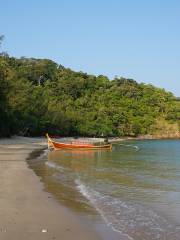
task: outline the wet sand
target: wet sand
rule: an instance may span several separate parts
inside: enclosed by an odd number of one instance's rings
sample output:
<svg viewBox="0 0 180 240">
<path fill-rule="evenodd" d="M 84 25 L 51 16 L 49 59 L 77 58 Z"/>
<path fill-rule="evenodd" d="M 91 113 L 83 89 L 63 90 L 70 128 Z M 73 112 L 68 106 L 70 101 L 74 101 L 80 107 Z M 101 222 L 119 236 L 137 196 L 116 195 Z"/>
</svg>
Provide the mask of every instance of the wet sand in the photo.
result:
<svg viewBox="0 0 180 240">
<path fill-rule="evenodd" d="M 40 149 L 44 148 L 46 144 L 45 139 L 40 139 L 15 137 L 11 139 L 0 139 L 0 217 L 0 239 L 3 240 L 25 240 L 57 239 L 68 240 L 92 240 L 100 239 L 95 232 L 92 231 L 87 225 L 82 223 L 78 218 L 67 209 L 56 202 L 47 192 L 43 191 L 43 186 L 39 179 L 32 170 L 27 167 L 26 159 L 31 152 L 35 149 Z"/>
</svg>

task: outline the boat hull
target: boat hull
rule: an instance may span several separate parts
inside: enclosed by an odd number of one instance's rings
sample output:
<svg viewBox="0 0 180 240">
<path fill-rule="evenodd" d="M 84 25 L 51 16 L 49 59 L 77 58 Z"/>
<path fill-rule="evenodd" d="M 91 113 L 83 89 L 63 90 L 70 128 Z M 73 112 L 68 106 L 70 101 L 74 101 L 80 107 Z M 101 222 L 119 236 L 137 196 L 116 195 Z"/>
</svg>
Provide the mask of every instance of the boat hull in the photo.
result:
<svg viewBox="0 0 180 240">
<path fill-rule="evenodd" d="M 81 145 L 77 144 L 79 145 L 73 144 L 65 144 L 52 141 L 52 143 L 51 141 L 53 147 L 55 150 L 62 149 L 107 149 L 111 148 L 111 145 L 99 145 L 101 146 L 89 145 L 90 144 L 86 145 Z"/>
<path fill-rule="evenodd" d="M 67 149 L 80 149 L 84 150 L 89 149 L 111 149 L 112 147 L 112 145 L 111 144 L 101 145 L 95 146 L 97 145 L 89 144 L 82 144 L 68 143 L 64 143 L 56 142 L 50 139 L 50 138 L 47 134 L 48 142 L 48 146 L 49 148 L 53 148 L 54 150 Z"/>
</svg>

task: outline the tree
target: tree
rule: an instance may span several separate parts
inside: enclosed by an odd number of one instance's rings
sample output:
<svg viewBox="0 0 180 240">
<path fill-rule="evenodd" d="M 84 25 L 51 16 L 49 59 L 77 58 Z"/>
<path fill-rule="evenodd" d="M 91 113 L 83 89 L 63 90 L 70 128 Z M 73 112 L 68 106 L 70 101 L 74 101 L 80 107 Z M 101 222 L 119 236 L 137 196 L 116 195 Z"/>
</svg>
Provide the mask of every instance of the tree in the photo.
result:
<svg viewBox="0 0 180 240">
<path fill-rule="evenodd" d="M 180 103 L 171 93 L 167 92 L 163 89 L 157 88 L 151 85 L 143 84 L 139 84 L 132 79 L 118 78 L 111 80 L 102 75 L 96 76 L 81 72 L 76 72 L 57 64 L 49 59 L 22 58 L 18 59 L 7 55 L 1 54 L 0 59 L 0 136 L 14 133 L 26 135 L 41 135 L 48 131 L 52 134 L 94 136 L 125 136 L 133 136 L 142 135 L 156 132 L 157 119 L 162 119 L 163 126 L 168 126 L 174 124 L 180 127 Z M 1 35 L 0 44 L 4 38 Z"/>
</svg>

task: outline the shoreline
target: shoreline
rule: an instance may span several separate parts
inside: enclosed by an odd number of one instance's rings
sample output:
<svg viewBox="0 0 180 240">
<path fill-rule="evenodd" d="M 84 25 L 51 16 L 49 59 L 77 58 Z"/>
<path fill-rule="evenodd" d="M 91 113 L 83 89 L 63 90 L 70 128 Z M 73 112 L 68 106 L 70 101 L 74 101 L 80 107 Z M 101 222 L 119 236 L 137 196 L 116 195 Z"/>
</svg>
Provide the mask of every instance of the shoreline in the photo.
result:
<svg viewBox="0 0 180 240">
<path fill-rule="evenodd" d="M 65 206 L 59 202 L 57 200 L 51 192 L 45 190 L 44 185 L 40 178 L 28 164 L 27 160 L 30 161 L 39 157 L 45 148 L 46 150 L 47 143 L 45 138 L 13 137 L 12 138 L 0 139 L 0 181 L 1 185 L 0 212 L 1 216 L 0 225 L 0 236 L 2 240 L 11 239 L 19 240 L 23 239 L 32 240 L 52 239 L 75 240 L 96 240 L 100 239 L 109 240 L 109 239 L 116 240 L 127 240 L 126 236 L 120 235 L 113 231 L 99 218 L 99 222 L 93 223 L 91 217 L 88 222 L 87 218 L 74 213 L 69 207 Z M 114 138 L 112 143 L 129 140 L 144 140 L 144 138 L 134 139 L 136 138 Z M 66 141 L 70 139 L 69 137 L 63 139 Z M 159 140 L 157 139 L 146 139 L 149 140 Z"/>
<path fill-rule="evenodd" d="M 130 136 L 118 137 L 107 137 L 109 142 L 112 143 L 123 141 L 132 140 L 180 140 L 180 136 L 174 135 L 151 135 L 146 134 L 148 135 L 141 135 L 134 137 Z M 50 137 L 53 138 L 63 142 L 69 141 L 73 141 L 77 140 L 82 141 L 95 143 L 98 142 L 104 142 L 105 138 L 101 137 L 94 137 L 70 136 L 65 136 L 67 137 L 61 136 L 63 137 L 58 136 Z M 35 141 L 37 143 L 35 144 L 40 144 L 44 146 L 48 146 L 47 145 L 46 137 L 42 136 L 31 137 L 27 137 L 15 135 L 16 136 L 11 136 L 7 138 L 5 137 L 0 138 L 0 145 L 2 141 L 8 142 L 13 139 L 16 138 L 25 140 L 31 143 L 31 141 Z"/>
<path fill-rule="evenodd" d="M 180 137 L 159 137 L 151 135 L 148 135 L 146 136 L 130 137 L 125 137 L 117 138 L 119 137 L 115 138 L 117 137 L 113 138 L 109 138 L 109 142 L 112 143 L 123 141 L 134 140 L 180 140 Z"/>
<path fill-rule="evenodd" d="M 82 223 L 76 216 L 67 209 L 56 202 L 51 195 L 43 190 L 43 184 L 35 174 L 32 169 L 28 168 L 26 160 L 31 153 L 35 150 L 42 150 L 46 145 L 45 139 L 40 139 L 20 137 L 13 137 L 9 139 L 0 139 L 0 181 L 1 185 L 0 212 L 1 216 L 0 225 L 1 230 L 0 235 L 1 239 L 10 239 L 19 240 L 24 239 L 31 240 L 52 239 L 75 240 L 73 239 L 82 240 L 95 240 L 101 239 L 95 231 L 93 232 L 87 225 Z"/>
</svg>

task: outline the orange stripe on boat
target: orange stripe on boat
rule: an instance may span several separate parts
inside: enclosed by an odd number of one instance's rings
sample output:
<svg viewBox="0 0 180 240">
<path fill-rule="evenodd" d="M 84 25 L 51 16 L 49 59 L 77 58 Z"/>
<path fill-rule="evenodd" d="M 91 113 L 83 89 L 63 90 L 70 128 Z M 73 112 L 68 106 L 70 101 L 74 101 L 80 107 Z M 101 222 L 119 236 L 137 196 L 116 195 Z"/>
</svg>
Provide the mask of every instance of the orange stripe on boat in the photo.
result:
<svg viewBox="0 0 180 240">
<path fill-rule="evenodd" d="M 99 145 L 97 146 L 92 144 L 78 143 L 66 143 L 56 142 L 50 139 L 49 135 L 47 134 L 46 134 L 48 141 L 48 146 L 52 147 L 56 150 L 61 149 L 102 149 L 106 148 L 107 149 L 111 149 L 112 147 L 112 145 L 111 144 L 103 145 Z"/>
</svg>

